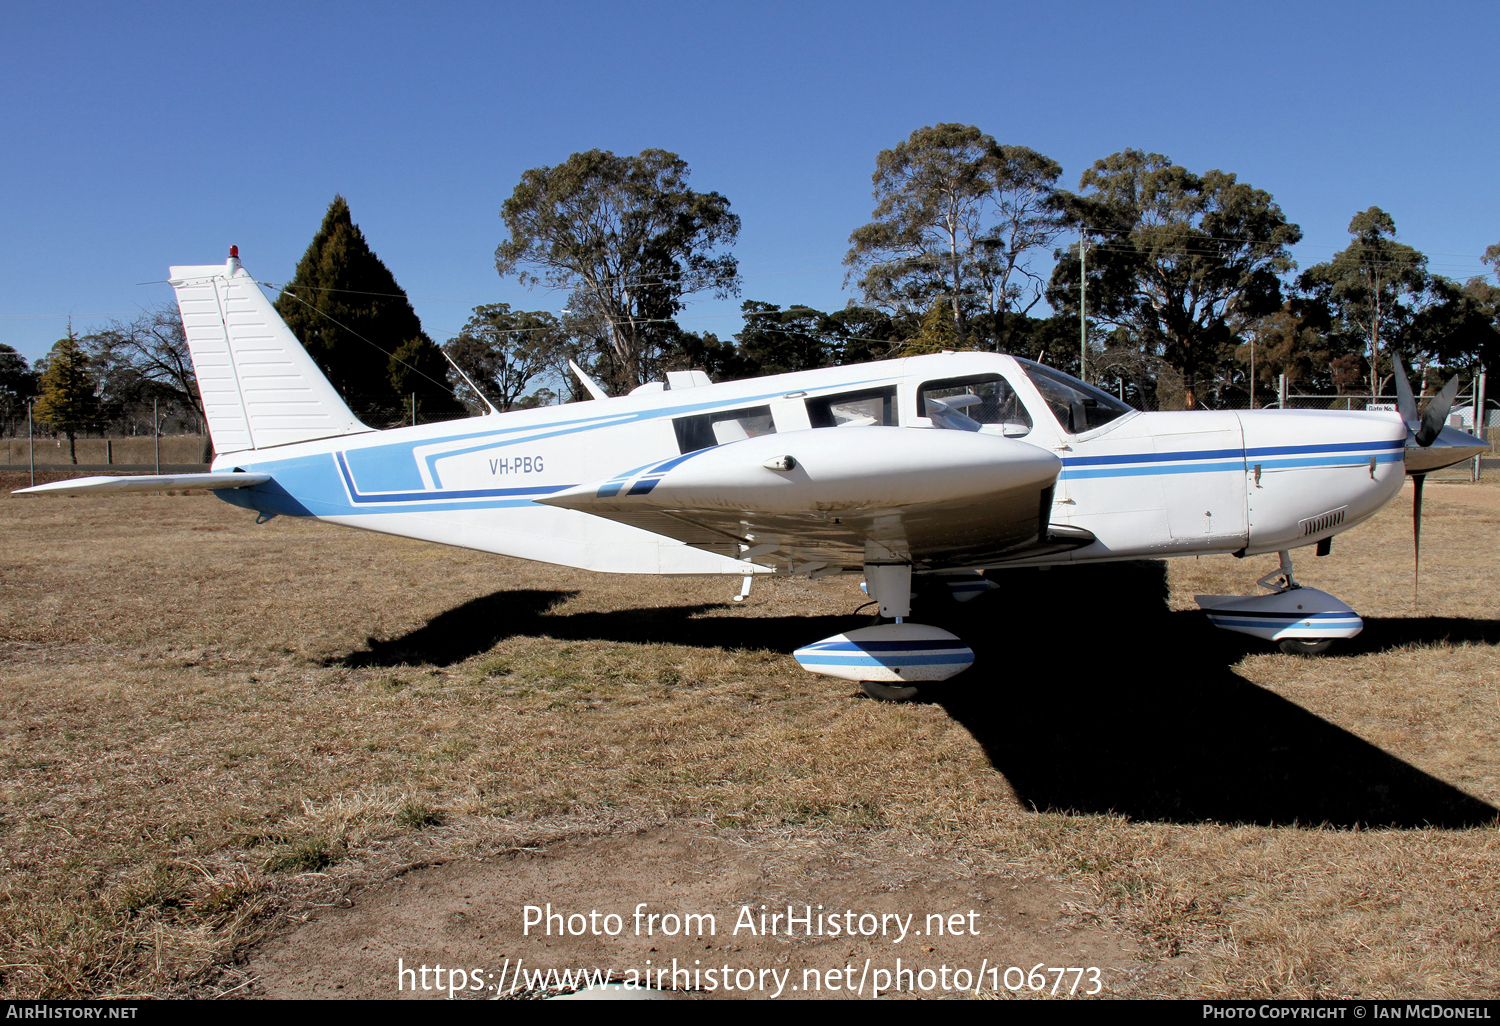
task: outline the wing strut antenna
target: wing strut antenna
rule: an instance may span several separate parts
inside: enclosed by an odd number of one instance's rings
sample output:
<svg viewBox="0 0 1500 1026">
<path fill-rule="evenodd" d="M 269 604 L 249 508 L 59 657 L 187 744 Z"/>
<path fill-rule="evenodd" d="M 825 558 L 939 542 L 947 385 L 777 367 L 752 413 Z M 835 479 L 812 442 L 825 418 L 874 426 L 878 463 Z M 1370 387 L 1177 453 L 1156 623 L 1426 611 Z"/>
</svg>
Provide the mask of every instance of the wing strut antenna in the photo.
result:
<svg viewBox="0 0 1500 1026">
<path fill-rule="evenodd" d="M 498 415 L 500 411 L 495 408 L 490 400 L 475 385 L 446 350 L 439 346 L 440 350 L 453 368 L 470 388 L 486 405 L 492 414 Z"/>
<path fill-rule="evenodd" d="M 577 363 L 570 359 L 568 363 L 570 368 L 581 383 L 590 394 L 593 399 L 600 400 L 608 398 L 608 394 L 604 389 L 579 367 Z"/>
</svg>

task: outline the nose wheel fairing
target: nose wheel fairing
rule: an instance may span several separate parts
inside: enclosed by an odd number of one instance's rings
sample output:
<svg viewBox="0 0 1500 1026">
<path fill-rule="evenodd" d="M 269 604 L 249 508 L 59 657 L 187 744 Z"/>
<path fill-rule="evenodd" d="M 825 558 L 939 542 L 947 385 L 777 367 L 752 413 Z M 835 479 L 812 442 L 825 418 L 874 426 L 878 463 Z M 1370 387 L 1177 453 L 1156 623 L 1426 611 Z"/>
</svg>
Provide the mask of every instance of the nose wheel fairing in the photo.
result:
<svg viewBox="0 0 1500 1026">
<path fill-rule="evenodd" d="M 1318 589 L 1303 587 L 1295 581 L 1290 551 L 1281 549 L 1279 568 L 1256 582 L 1272 594 L 1253 596 L 1196 595 L 1195 599 L 1215 626 L 1281 643 L 1283 651 L 1300 651 L 1308 655 L 1321 653 L 1332 639 L 1354 637 L 1363 630 L 1363 621 L 1354 610 L 1337 598 Z"/>
<path fill-rule="evenodd" d="M 1291 639 L 1312 640 L 1354 637 L 1363 630 L 1363 622 L 1359 615 L 1339 599 L 1316 588 L 1298 587 L 1268 595 L 1254 596 L 1199 595 L 1195 598 L 1214 626 L 1272 641 Z"/>
</svg>

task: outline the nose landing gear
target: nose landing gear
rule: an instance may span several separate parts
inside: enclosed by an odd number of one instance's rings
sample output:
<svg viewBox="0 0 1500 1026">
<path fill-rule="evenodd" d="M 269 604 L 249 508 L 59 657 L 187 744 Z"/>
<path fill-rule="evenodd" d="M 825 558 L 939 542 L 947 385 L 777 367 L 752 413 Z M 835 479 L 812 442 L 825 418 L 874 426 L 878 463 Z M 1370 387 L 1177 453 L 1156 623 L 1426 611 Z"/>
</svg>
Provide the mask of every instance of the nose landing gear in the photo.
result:
<svg viewBox="0 0 1500 1026">
<path fill-rule="evenodd" d="M 918 695 L 917 683 L 945 680 L 968 668 L 974 661 L 974 653 L 960 638 L 940 628 L 904 622 L 910 611 L 911 568 L 908 564 L 865 564 L 869 594 L 879 603 L 880 615 L 896 621 L 846 632 L 814 643 L 794 651 L 794 657 L 805 670 L 860 683 L 867 696 L 884 701 L 909 701 Z"/>
<path fill-rule="evenodd" d="M 1299 585 L 1294 579 L 1290 551 L 1281 550 L 1279 568 L 1256 582 L 1272 594 L 1253 596 L 1230 596 L 1200 595 L 1194 597 L 1215 626 L 1276 642 L 1284 653 L 1308 656 L 1322 654 L 1328 650 L 1335 639 L 1353 637 L 1363 630 L 1363 620 L 1346 604 L 1323 591 Z"/>
</svg>

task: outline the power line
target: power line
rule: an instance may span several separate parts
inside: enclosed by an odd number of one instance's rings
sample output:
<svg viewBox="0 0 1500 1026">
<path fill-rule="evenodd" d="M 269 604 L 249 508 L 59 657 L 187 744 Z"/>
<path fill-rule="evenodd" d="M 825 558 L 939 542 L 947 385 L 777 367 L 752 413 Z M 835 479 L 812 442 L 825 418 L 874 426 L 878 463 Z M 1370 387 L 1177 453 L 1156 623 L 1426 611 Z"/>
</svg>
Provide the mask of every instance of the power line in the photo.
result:
<svg viewBox="0 0 1500 1026">
<path fill-rule="evenodd" d="M 445 390 L 452 392 L 452 384 L 445 382 L 441 382 L 426 374 L 409 362 L 396 356 L 394 352 L 386 352 L 382 347 L 361 335 L 353 329 L 283 288 L 279 290 L 283 295 L 287 295 L 323 316 L 333 323 L 357 338 L 374 348 L 389 360 L 393 359 L 402 364 L 414 373 Z M 256 281 L 256 285 L 264 284 Z"/>
<path fill-rule="evenodd" d="M 1169 229 L 1185 229 L 1191 233 L 1185 241 L 1206 241 L 1225 242 L 1260 247 L 1281 247 L 1306 246 L 1314 248 L 1335 250 L 1335 256 L 1359 240 L 1352 240 L 1341 247 L 1300 241 L 1296 243 L 1278 242 L 1271 240 L 1250 240 L 1240 237 L 1213 236 L 1199 232 L 1188 225 L 1163 224 L 1123 229 L 1094 226 L 1080 226 L 1083 232 L 1122 236 L 1129 236 L 1139 232 L 1148 232 L 1156 228 Z M 1094 249 L 1114 249 L 1118 251 L 1135 251 L 1138 247 L 1114 241 L 1105 240 L 1092 243 Z M 1367 266 L 1389 266 L 1408 265 L 1411 261 L 1391 260 L 1387 261 L 1363 261 Z M 1423 260 L 1431 256 L 1463 256 L 1462 254 L 1446 253 L 1427 254 L 1413 248 L 1416 259 Z M 1461 265 L 1444 263 L 1436 264 L 1429 262 L 1428 267 L 1457 267 Z M 1483 259 L 1478 257 L 1478 264 L 1484 264 Z M 1480 274 L 1490 269 L 1486 267 Z"/>
</svg>

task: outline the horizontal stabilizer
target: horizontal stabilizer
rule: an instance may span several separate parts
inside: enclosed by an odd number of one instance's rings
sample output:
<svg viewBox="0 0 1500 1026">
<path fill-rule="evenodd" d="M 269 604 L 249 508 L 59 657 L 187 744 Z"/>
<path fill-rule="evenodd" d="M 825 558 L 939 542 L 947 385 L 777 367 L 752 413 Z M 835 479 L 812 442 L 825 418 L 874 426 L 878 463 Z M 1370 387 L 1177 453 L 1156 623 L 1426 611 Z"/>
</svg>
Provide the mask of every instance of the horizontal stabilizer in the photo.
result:
<svg viewBox="0 0 1500 1026">
<path fill-rule="evenodd" d="M 267 482 L 272 475 L 264 474 L 224 472 L 210 473 L 131 476 L 100 476 L 61 481 L 15 490 L 13 494 L 37 494 L 74 495 L 108 493 L 133 493 L 191 489 L 232 489 L 249 487 Z"/>
</svg>

